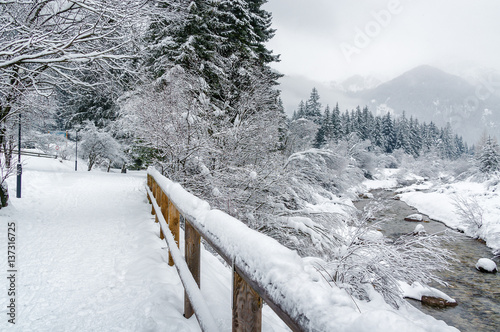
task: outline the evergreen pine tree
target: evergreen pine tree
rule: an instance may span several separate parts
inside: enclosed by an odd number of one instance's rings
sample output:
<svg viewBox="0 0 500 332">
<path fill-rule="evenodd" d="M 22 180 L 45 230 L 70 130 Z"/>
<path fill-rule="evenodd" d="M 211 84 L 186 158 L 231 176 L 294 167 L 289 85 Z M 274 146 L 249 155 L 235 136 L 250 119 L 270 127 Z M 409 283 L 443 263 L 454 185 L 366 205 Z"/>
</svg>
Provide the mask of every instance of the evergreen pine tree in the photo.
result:
<svg viewBox="0 0 500 332">
<path fill-rule="evenodd" d="M 373 131 L 374 123 L 374 118 L 373 114 L 369 111 L 367 106 L 365 106 L 362 111 L 362 124 L 360 130 L 361 128 L 361 138 L 364 140 L 372 140 Z"/>
<path fill-rule="evenodd" d="M 410 131 L 410 125 L 405 115 L 404 110 L 401 118 L 397 121 L 396 136 L 396 149 L 403 149 L 404 153 L 412 155 L 413 153 L 413 149 L 411 145 L 410 138 L 411 129 Z"/>
<path fill-rule="evenodd" d="M 374 121 L 374 126 L 372 134 L 372 144 L 381 148 L 385 148 L 385 138 L 383 134 L 383 129 L 382 118 L 380 117 L 376 117 Z"/>
<path fill-rule="evenodd" d="M 422 134 L 418 119 L 413 119 L 413 115 L 412 117 L 411 115 L 409 124 L 410 128 L 410 133 L 409 137 L 412 154 L 414 157 L 418 157 L 422 148 Z"/>
<path fill-rule="evenodd" d="M 331 118 L 331 113 L 330 108 L 327 104 L 327 106 L 325 109 L 321 125 L 324 129 L 324 131 L 325 137 L 328 141 L 333 140 L 334 136 L 332 123 Z"/>
<path fill-rule="evenodd" d="M 348 109 L 347 111 L 346 109 L 345 113 L 343 113 L 342 118 L 342 137 L 344 138 L 348 136 L 351 132 L 352 127 L 351 122 L 351 120 Z"/>
<path fill-rule="evenodd" d="M 351 123 L 350 121 L 351 126 L 350 131 L 352 133 L 356 133 L 359 137 L 359 126 L 360 110 L 358 114 L 358 112 L 354 110 L 351 110 L 350 115 Z M 359 109 L 359 105 L 357 108 Z M 359 117 L 358 115 L 359 113 Z"/>
<path fill-rule="evenodd" d="M 437 146 L 440 154 L 441 158 L 446 159 L 455 159 L 457 156 L 456 148 L 454 143 L 455 143 L 453 138 L 451 128 L 451 126 L 448 122 L 447 127 L 441 128 Z"/>
<path fill-rule="evenodd" d="M 309 99 L 306 101 L 305 108 L 305 118 L 310 120 L 317 124 L 321 124 L 322 117 L 321 110 L 321 104 L 319 101 L 320 97 L 318 92 L 316 88 L 313 88 L 310 95 Z"/>
<path fill-rule="evenodd" d="M 327 139 L 326 140 L 325 130 L 324 126 L 320 126 L 317 131 L 315 137 L 313 145 L 314 148 L 320 148 L 326 143 Z"/>
<path fill-rule="evenodd" d="M 480 171 L 484 173 L 492 173 L 500 170 L 500 149 L 496 140 L 488 137 L 479 154 L 478 159 L 480 166 Z"/>
<path fill-rule="evenodd" d="M 305 116 L 305 104 L 303 100 L 301 100 L 298 106 L 298 109 L 296 113 L 296 117 L 293 119 L 295 120 L 306 117 Z"/>
<path fill-rule="evenodd" d="M 439 135 L 439 130 L 432 120 L 427 127 L 426 134 L 424 138 L 424 145 L 427 149 L 428 150 L 438 145 Z"/>
<path fill-rule="evenodd" d="M 455 145 L 458 156 L 460 156 L 466 153 L 466 147 L 463 141 L 463 139 L 462 137 L 455 134 L 454 141 L 454 145 Z"/>
<path fill-rule="evenodd" d="M 392 153 L 396 146 L 396 133 L 394 128 L 394 124 L 390 114 L 390 112 L 389 112 L 383 117 L 382 122 L 382 134 L 384 138 L 383 140 L 384 142 L 383 150 L 387 153 Z"/>
<path fill-rule="evenodd" d="M 333 141 L 336 143 L 341 139 L 342 135 L 342 128 L 341 117 L 339 108 L 338 103 L 337 103 L 335 107 L 332 111 L 331 117 L 332 137 Z"/>
</svg>

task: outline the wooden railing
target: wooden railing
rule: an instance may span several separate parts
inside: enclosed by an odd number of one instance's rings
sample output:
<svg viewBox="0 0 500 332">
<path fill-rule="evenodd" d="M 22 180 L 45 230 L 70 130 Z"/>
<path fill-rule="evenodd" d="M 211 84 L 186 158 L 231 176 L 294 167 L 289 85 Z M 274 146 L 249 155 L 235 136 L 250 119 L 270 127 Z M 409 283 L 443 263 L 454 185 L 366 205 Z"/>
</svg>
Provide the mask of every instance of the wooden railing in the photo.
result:
<svg viewBox="0 0 500 332">
<path fill-rule="evenodd" d="M 37 157 L 48 158 L 56 159 L 57 157 L 57 155 L 48 154 L 44 153 L 35 152 L 31 151 L 22 151 L 21 149 L 21 155 Z"/>
<path fill-rule="evenodd" d="M 168 197 L 166 187 L 174 183 L 162 176 L 155 169 L 148 169 L 147 188 L 148 199 L 152 205 L 152 214 L 155 214 L 155 221 L 161 225 L 160 237 L 166 240 L 169 250 L 169 265 L 175 265 L 185 289 L 184 310 L 184 315 L 188 318 L 195 314 L 200 326 L 203 331 L 217 331 L 217 326 L 204 301 L 199 288 L 200 282 L 200 239 L 202 238 L 233 268 L 232 325 L 232 331 L 260 331 L 262 326 L 262 309 L 263 301 L 294 331 L 303 331 L 310 330 L 309 321 L 303 314 L 290 314 L 283 306 L 272 298 L 266 289 L 269 285 L 252 279 L 245 271 L 245 266 L 239 266 L 235 261 L 235 254 L 229 252 L 222 246 L 217 245 L 220 241 L 197 219 L 196 212 L 189 208 L 189 204 L 184 204 L 180 201 L 186 197 Z M 184 217 L 185 227 L 185 261 L 179 251 L 180 215 Z"/>
</svg>

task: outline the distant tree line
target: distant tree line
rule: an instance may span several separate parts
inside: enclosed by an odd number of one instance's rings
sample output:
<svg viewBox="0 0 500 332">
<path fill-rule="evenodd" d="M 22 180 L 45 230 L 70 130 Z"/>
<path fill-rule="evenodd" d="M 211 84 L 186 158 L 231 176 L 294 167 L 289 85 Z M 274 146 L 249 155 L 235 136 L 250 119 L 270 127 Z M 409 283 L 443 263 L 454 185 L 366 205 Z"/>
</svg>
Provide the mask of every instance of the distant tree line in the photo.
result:
<svg viewBox="0 0 500 332">
<path fill-rule="evenodd" d="M 313 147 L 318 148 L 324 147 L 329 143 L 338 143 L 354 133 L 361 139 L 370 141 L 372 147 L 377 147 L 386 153 L 391 153 L 396 150 L 400 149 L 406 153 L 415 157 L 431 150 L 437 151 L 440 157 L 446 159 L 455 159 L 472 151 L 460 135 L 454 134 L 449 124 L 445 127 L 437 127 L 433 122 L 427 123 L 421 123 L 414 117 L 407 118 L 405 112 L 399 117 L 394 117 L 389 111 L 384 115 L 374 115 L 366 106 L 362 109 L 358 106 L 355 110 L 341 112 L 338 104 L 332 109 L 328 106 L 323 110 L 317 90 L 314 87 L 307 102 L 301 101 L 291 120 L 305 119 L 314 122 L 318 128 L 313 141 Z"/>
</svg>

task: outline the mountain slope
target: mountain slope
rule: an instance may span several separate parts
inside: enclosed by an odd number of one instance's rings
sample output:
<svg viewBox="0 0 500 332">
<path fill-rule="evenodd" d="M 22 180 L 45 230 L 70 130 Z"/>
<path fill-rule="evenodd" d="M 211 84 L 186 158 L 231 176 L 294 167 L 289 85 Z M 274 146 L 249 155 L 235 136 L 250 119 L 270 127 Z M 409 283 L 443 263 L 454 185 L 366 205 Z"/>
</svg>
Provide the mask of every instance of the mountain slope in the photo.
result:
<svg viewBox="0 0 500 332">
<path fill-rule="evenodd" d="M 500 99 L 490 87 L 479 85 L 475 86 L 470 84 L 465 80 L 457 76 L 446 73 L 430 66 L 420 66 L 372 89 L 361 91 L 351 95 L 361 99 L 374 110 L 378 108 L 393 109 L 396 114 L 401 114 L 404 110 L 407 115 L 417 117 L 420 121 L 433 122 L 440 126 L 445 126 L 448 121 L 451 125 L 454 131 L 471 143 L 476 142 L 485 127 L 492 134 L 498 131 L 498 126 L 500 122 Z"/>
</svg>

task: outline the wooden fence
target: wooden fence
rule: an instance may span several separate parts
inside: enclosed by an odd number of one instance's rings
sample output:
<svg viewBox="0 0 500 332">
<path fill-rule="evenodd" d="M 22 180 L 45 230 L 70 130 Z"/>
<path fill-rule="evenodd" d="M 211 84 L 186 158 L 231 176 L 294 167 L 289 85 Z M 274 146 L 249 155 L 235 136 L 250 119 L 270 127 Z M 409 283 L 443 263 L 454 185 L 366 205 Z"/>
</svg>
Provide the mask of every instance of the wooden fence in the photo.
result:
<svg viewBox="0 0 500 332">
<path fill-rule="evenodd" d="M 37 157 L 47 158 L 56 159 L 57 157 L 57 155 L 48 154 L 44 153 L 35 152 L 31 151 L 22 151 L 21 149 L 21 155 Z M 14 152 L 13 154 L 16 155 L 18 154 Z"/>
<path fill-rule="evenodd" d="M 191 212 L 179 207 L 180 202 L 176 202 L 168 196 L 158 183 L 157 178 L 161 176 L 158 172 L 148 171 L 147 186 L 147 194 L 152 207 L 152 212 L 155 216 L 155 221 L 160 224 L 160 237 L 166 240 L 169 250 L 169 265 L 175 265 L 185 289 L 184 314 L 187 319 L 195 314 L 200 326 L 203 331 L 217 331 L 217 326 L 206 305 L 199 289 L 200 281 L 200 239 L 202 238 L 233 268 L 232 325 L 232 331 L 243 331 L 248 332 L 261 331 L 262 323 L 262 309 L 263 301 L 294 331 L 305 331 L 310 329 L 305 324 L 304 317 L 300 320 L 290 314 L 279 303 L 275 303 L 267 292 L 265 286 L 254 280 L 245 273 L 243 269 L 230 259 L 231 255 L 221 247 L 215 244 L 212 236 L 197 221 Z M 179 252 L 180 215 L 184 216 L 185 226 L 185 260 Z"/>
</svg>

